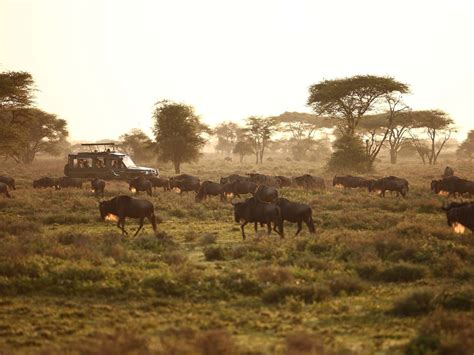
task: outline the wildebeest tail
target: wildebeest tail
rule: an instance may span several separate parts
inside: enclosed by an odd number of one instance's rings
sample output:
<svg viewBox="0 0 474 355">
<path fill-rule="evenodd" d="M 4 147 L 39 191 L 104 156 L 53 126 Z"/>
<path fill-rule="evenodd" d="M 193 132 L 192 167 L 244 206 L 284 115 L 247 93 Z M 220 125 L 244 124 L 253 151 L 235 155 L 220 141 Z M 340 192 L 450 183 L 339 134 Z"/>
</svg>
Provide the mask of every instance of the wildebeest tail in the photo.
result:
<svg viewBox="0 0 474 355">
<path fill-rule="evenodd" d="M 150 216 L 150 218 L 149 218 L 152 225 L 153 229 L 156 235 L 157 230 L 156 217 L 155 218 L 154 210 L 153 210 Z"/>
<path fill-rule="evenodd" d="M 312 218 L 312 213 L 310 213 L 307 223 L 309 231 L 311 234 L 315 234 L 316 232 L 316 231 L 313 219 Z"/>
<path fill-rule="evenodd" d="M 282 217 L 281 214 L 281 210 L 278 206 L 277 208 L 278 214 L 278 218 L 277 222 L 279 233 L 282 239 L 284 236 L 284 231 L 283 222 L 284 222 Z"/>
</svg>

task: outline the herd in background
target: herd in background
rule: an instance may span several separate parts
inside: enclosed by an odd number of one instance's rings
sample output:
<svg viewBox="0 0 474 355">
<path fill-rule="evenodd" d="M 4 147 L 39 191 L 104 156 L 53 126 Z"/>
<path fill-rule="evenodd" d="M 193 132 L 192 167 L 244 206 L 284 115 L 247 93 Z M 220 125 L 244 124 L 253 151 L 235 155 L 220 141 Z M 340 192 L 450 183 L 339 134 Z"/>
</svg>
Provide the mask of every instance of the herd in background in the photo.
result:
<svg viewBox="0 0 474 355">
<path fill-rule="evenodd" d="M 316 230 L 313 220 L 311 207 L 307 204 L 289 200 L 279 196 L 278 188 L 295 187 L 307 190 L 324 190 L 326 186 L 323 178 L 305 174 L 297 177 L 273 176 L 255 173 L 244 175 L 234 174 L 221 178 L 219 182 L 207 180 L 201 183 L 199 177 L 183 174 L 169 178 L 153 176 L 148 177 L 140 176 L 129 181 L 129 190 L 137 194 L 144 191 L 151 197 L 154 188 L 161 188 L 165 191 L 195 192 L 195 202 L 200 202 L 212 196 L 219 196 L 222 201 L 251 194 L 251 197 L 236 203 L 232 202 L 235 222 L 240 223 L 243 240 L 246 238 L 244 227 L 249 223 L 254 223 L 255 233 L 259 225 L 267 227 L 268 234 L 274 231 L 284 238 L 284 221 L 297 224 L 296 236 L 301 232 L 303 223 L 307 226 L 310 233 L 315 234 Z M 102 219 L 111 219 L 116 221 L 123 234 L 127 234 L 124 227 L 126 217 L 139 219 L 140 225 L 135 234 L 141 230 L 145 218 L 149 220 L 156 234 L 157 229 L 153 203 L 123 195 L 99 203 L 99 209 Z M 406 179 L 390 176 L 377 179 L 346 175 L 333 177 L 332 186 L 340 188 L 364 188 L 371 192 L 377 192 L 384 198 L 386 191 L 395 192 L 397 197 L 406 195 L 409 191 L 409 184 Z M 455 176 L 452 168 L 446 167 L 442 179 L 431 181 L 431 190 L 436 194 L 461 197 L 474 194 L 474 182 Z M 441 208 L 446 211 L 448 225 L 461 234 L 467 228 L 474 232 L 474 202 L 454 202 Z M 33 188 L 53 188 L 58 190 L 65 188 L 82 188 L 84 180 L 79 178 L 61 177 L 62 178 L 44 177 L 33 181 Z M 0 193 L 11 199 L 10 190 L 16 190 L 14 177 L 0 176 Z M 90 186 L 96 197 L 104 197 L 106 182 L 98 178 L 90 180 Z"/>
</svg>

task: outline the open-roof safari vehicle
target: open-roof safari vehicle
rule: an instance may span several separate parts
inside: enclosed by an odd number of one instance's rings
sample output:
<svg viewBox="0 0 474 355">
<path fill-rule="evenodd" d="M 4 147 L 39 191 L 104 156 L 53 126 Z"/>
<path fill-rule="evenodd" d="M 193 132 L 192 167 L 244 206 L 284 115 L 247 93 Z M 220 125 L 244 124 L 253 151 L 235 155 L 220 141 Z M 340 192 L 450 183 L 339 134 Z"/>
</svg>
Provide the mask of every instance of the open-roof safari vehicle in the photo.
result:
<svg viewBox="0 0 474 355">
<path fill-rule="evenodd" d="M 128 155 L 117 151 L 115 143 L 89 143 L 80 145 L 88 148 L 88 151 L 74 153 L 68 154 L 68 162 L 64 168 L 64 174 L 69 177 L 84 178 L 99 178 L 109 180 L 113 179 L 122 180 L 127 180 L 139 176 L 159 176 L 158 169 L 143 167 L 138 167 Z"/>
</svg>

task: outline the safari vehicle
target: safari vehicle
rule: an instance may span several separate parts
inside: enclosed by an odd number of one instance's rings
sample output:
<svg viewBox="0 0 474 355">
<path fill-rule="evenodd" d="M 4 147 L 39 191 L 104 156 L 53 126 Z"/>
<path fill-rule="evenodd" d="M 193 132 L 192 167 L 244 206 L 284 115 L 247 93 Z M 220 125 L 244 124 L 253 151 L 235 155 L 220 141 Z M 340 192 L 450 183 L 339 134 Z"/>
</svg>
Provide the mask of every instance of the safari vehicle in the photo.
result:
<svg viewBox="0 0 474 355">
<path fill-rule="evenodd" d="M 158 169 L 137 166 L 127 154 L 117 151 L 115 143 L 89 143 L 80 145 L 89 149 L 86 151 L 68 154 L 68 161 L 64 168 L 64 172 L 65 176 L 76 178 L 99 178 L 107 180 L 128 180 L 140 176 L 159 176 Z"/>
</svg>

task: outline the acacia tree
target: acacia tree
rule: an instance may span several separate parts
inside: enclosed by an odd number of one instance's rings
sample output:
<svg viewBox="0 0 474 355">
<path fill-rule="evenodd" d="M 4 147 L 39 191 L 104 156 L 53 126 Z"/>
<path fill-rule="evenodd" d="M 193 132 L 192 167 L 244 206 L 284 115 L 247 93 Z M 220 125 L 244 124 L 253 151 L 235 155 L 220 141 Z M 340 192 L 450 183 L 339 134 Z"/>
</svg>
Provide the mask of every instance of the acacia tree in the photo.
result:
<svg viewBox="0 0 474 355">
<path fill-rule="evenodd" d="M 23 109 L 21 115 L 17 116 L 21 124 L 15 125 L 16 127 L 12 132 L 13 138 L 7 146 L 3 146 L 3 153 L 8 157 L 19 163 L 23 163 L 28 164 L 33 162 L 37 153 L 44 152 L 55 155 L 60 153 L 60 149 L 65 143 L 68 134 L 66 121 L 58 118 L 54 115 L 35 108 Z"/>
<path fill-rule="evenodd" d="M 236 142 L 239 126 L 232 122 L 222 122 L 213 129 L 213 134 L 217 136 L 218 140 L 216 147 L 215 146 L 216 151 L 220 151 L 222 153 L 227 152 L 225 153 L 230 154 Z"/>
<path fill-rule="evenodd" d="M 397 163 L 398 154 L 404 145 L 407 140 L 407 134 L 409 129 L 412 125 L 413 121 L 410 110 L 406 112 L 401 112 L 398 116 L 394 121 L 387 139 L 387 145 L 389 149 L 390 153 L 390 159 L 392 165 Z"/>
<path fill-rule="evenodd" d="M 193 106 L 173 102 L 166 100 L 156 102 L 153 114 L 154 124 L 154 132 L 156 140 L 156 147 L 159 159 L 163 161 L 169 161 L 173 162 L 176 173 L 180 173 L 180 167 L 181 163 L 196 160 L 200 154 L 200 150 L 204 145 L 206 141 L 202 135 L 209 132 L 209 128 L 205 125 L 201 123 L 199 117 L 195 114 Z"/>
<path fill-rule="evenodd" d="M 466 139 L 459 147 L 457 151 L 457 155 L 460 157 L 466 157 L 470 159 L 472 159 L 472 158 L 474 154 L 474 130 L 470 130 Z"/>
<path fill-rule="evenodd" d="M 138 161 L 146 161 L 152 158 L 153 153 L 152 148 L 153 144 L 152 140 L 141 130 L 136 128 L 129 132 L 124 134 L 119 137 L 119 144 L 122 149 L 130 156 Z"/>
<path fill-rule="evenodd" d="M 451 135 L 455 130 L 453 126 L 453 120 L 444 112 L 440 110 L 429 110 L 427 111 L 418 111 L 413 113 L 414 122 L 409 130 L 410 135 L 413 143 L 418 152 L 423 152 L 427 159 L 430 165 L 435 165 L 439 156 L 447 141 L 450 139 Z M 421 136 L 422 133 L 426 134 L 429 144 L 427 153 L 423 147 L 426 147 Z M 422 157 L 424 164 L 426 160 Z"/>
<path fill-rule="evenodd" d="M 246 130 L 249 140 L 252 144 L 252 147 L 256 155 L 256 164 L 260 163 L 260 165 L 263 161 L 264 152 L 270 141 L 272 135 L 276 129 L 276 123 L 274 119 L 270 117 L 266 118 L 252 116 L 246 119 Z"/>
</svg>

